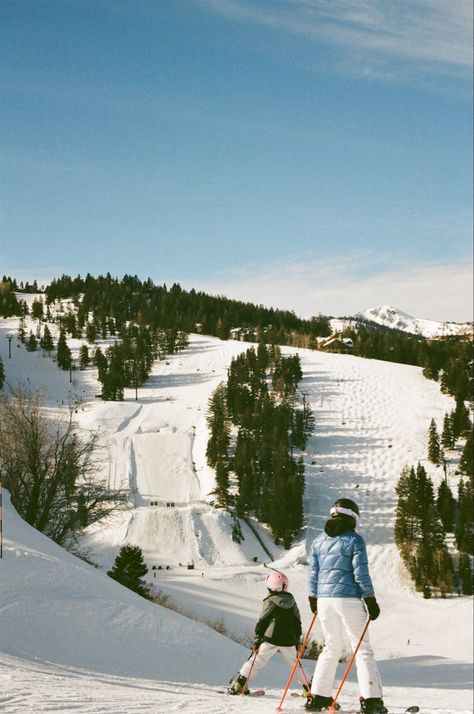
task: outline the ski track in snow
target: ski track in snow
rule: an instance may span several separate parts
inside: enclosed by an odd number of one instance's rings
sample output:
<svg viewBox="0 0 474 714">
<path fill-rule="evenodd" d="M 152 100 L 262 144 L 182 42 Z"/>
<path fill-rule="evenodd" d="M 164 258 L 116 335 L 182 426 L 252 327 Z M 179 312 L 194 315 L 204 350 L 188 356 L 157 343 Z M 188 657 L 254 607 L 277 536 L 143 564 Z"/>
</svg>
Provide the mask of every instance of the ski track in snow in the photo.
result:
<svg viewBox="0 0 474 714">
<path fill-rule="evenodd" d="M 407 705 L 419 703 L 421 714 L 471 714 L 472 599 L 424 600 L 415 593 L 393 542 L 394 487 L 403 466 L 421 461 L 438 485 L 443 473 L 426 461 L 427 430 L 433 416 L 441 427 L 444 414 L 455 406 L 451 397 L 441 394 L 438 385 L 423 378 L 420 368 L 283 347 L 283 354 L 300 353 L 304 375 L 300 388 L 316 416 L 315 432 L 305 452 L 307 533 L 289 552 L 275 546 L 264 527 L 256 526 L 279 566 L 287 570 L 307 628 L 311 616 L 306 604 L 307 567 L 296 562 L 324 523 L 331 503 L 342 494 L 354 498 L 361 507 L 360 529 L 367 542 L 372 575 L 383 615 L 369 628 L 381 668 L 386 701 L 392 714 L 401 714 Z M 265 590 L 262 563 L 268 558 L 245 523 L 241 523 L 245 539 L 240 546 L 231 540 L 231 516 L 208 505 L 214 477 L 206 462 L 207 426 L 206 417 L 209 395 L 224 378 L 231 359 L 251 345 L 195 335 L 186 350 L 156 364 L 149 382 L 137 393 L 127 389 L 124 403 L 102 403 L 92 399 L 99 390 L 92 370 L 73 374 L 73 382 L 46 357 L 14 347 L 13 359 L 8 361 L 6 334 L 16 333 L 15 321 L 0 319 L 0 349 L 9 381 L 22 380 L 47 389 L 49 408 L 56 409 L 75 394 L 81 429 L 101 427 L 107 435 L 103 475 L 112 487 L 129 489 L 134 507 L 93 528 L 83 542 L 93 560 L 107 570 L 123 542 L 135 542 L 143 548 L 148 564 L 168 565 L 170 570 L 150 571 L 148 579 L 185 610 L 213 621 L 222 619 L 227 629 L 241 638 L 251 635 Z M 255 686 L 271 687 L 262 700 L 226 697 L 208 684 L 183 684 L 163 680 L 193 678 L 197 682 L 224 685 L 249 652 L 204 626 L 143 601 L 50 543 L 25 524 L 18 525 L 16 540 L 7 538 L 15 517 L 6 509 L 4 579 L 0 578 L 0 659 L 0 712 L 210 712 L 272 712 L 279 701 L 287 670 L 276 658 L 258 677 Z M 357 700 L 357 687 L 353 671 L 342 693 L 341 704 L 352 708 Z M 303 711 L 302 700 L 287 698 L 284 711 Z M 197 567 L 192 572 L 180 566 L 191 562 Z M 448 479 L 453 488 L 458 480 L 451 474 Z M 320 636 L 317 623 L 313 635 Z"/>
<path fill-rule="evenodd" d="M 125 678 L 52 665 L 48 663 L 33 663 L 6 656 L 0 664 L 0 687 L 8 686 L 8 695 L 0 694 L 0 710 L 6 714 L 18 714 L 22 712 L 77 712 L 87 714 L 125 714 L 143 711 L 161 713 L 183 712 L 187 714 L 219 714 L 224 711 L 232 713 L 261 714 L 275 710 L 281 700 L 283 689 L 266 689 L 266 696 L 256 699 L 228 696 L 216 687 L 163 681 L 157 682 L 135 678 Z M 384 697 L 391 714 L 403 714 L 408 706 L 417 702 L 420 707 L 420 714 L 470 714 L 472 709 L 461 706 L 456 696 L 451 696 L 451 703 L 443 690 L 433 690 L 427 703 L 425 689 L 392 689 Z M 285 712 L 303 712 L 303 697 L 293 697 L 289 694 L 299 690 L 291 689 L 282 705 Z M 356 711 L 357 695 L 341 694 L 342 713 Z M 390 699 L 405 700 L 403 705 L 391 703 Z M 432 705 L 436 697 L 437 705 Z"/>
</svg>

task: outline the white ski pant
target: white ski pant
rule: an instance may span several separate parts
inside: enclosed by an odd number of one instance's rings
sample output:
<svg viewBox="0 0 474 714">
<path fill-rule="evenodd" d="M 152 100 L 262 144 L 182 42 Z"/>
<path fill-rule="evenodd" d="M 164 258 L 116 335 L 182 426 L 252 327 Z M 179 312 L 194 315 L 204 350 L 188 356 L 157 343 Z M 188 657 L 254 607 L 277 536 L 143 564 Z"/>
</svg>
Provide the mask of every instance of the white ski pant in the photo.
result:
<svg viewBox="0 0 474 714">
<path fill-rule="evenodd" d="M 240 674 L 248 678 L 251 671 L 251 679 L 261 670 L 279 650 L 291 669 L 293 668 L 297 654 L 295 646 L 284 647 L 275 645 L 268 642 L 262 642 L 255 657 L 253 653 L 250 658 L 245 662 L 240 670 Z M 295 675 L 299 682 L 303 684 L 307 681 L 304 677 L 300 666 L 298 666 Z"/>
<path fill-rule="evenodd" d="M 344 645 L 343 632 L 346 631 L 353 652 L 357 645 L 366 623 L 368 616 L 362 600 L 354 598 L 328 598 L 320 597 L 318 601 L 318 617 L 323 631 L 325 642 L 322 652 L 318 658 L 312 683 L 312 693 L 327 697 L 331 697 L 338 662 L 342 654 Z M 360 695 L 365 698 L 382 698 L 382 687 L 378 669 L 369 640 L 367 631 L 355 658 Z"/>
</svg>

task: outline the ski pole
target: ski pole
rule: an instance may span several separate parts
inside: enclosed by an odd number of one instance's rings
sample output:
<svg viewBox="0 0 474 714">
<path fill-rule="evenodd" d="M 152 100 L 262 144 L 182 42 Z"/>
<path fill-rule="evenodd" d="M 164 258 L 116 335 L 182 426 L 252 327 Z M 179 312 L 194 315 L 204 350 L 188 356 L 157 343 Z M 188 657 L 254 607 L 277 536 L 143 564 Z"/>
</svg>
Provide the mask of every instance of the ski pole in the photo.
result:
<svg viewBox="0 0 474 714">
<path fill-rule="evenodd" d="M 278 707 L 277 706 L 276 711 L 282 712 L 282 705 L 285 698 L 298 665 L 305 650 L 309 637 L 311 631 L 317 616 L 317 612 L 315 612 L 312 619 L 308 630 L 300 648 L 296 659 L 288 680 L 283 694 Z"/>
<path fill-rule="evenodd" d="M 253 657 L 249 673 L 247 679 L 247 683 L 249 683 L 253 668 L 254 668 L 255 661 L 258 654 L 259 649 L 256 649 L 254 654 Z M 245 694 L 245 685 L 240 693 L 240 696 L 246 695 Z"/>
<path fill-rule="evenodd" d="M 310 691 L 310 684 L 305 672 L 305 671 L 300 661 L 299 663 L 298 663 L 302 673 L 303 677 L 305 681 L 305 685 L 307 686 L 309 691 Z"/>
<path fill-rule="evenodd" d="M 360 638 L 354 650 L 348 665 L 344 674 L 343 678 L 336 694 L 330 706 L 329 711 L 332 712 L 336 711 L 335 705 L 343 686 L 352 666 L 360 646 L 368 628 L 370 622 L 369 618 L 366 623 Z"/>
</svg>

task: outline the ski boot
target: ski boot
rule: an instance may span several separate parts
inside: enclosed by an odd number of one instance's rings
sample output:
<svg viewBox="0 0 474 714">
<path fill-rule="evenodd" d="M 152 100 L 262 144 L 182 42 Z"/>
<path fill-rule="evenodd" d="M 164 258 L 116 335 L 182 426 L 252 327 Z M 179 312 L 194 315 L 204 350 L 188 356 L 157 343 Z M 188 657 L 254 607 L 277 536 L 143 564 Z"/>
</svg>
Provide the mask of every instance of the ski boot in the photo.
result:
<svg viewBox="0 0 474 714">
<path fill-rule="evenodd" d="M 362 697 L 360 697 L 360 714 L 388 714 L 388 709 L 384 705 L 384 701 L 380 698 L 369 698 L 365 699 Z"/>
<path fill-rule="evenodd" d="M 247 682 L 247 678 L 239 674 L 237 678 L 232 682 L 231 687 L 228 688 L 227 693 L 231 695 L 239 695 L 243 693 L 248 695 L 249 690 L 246 684 Z"/>
<path fill-rule="evenodd" d="M 333 697 L 325 697 L 318 695 L 310 695 L 307 699 L 305 705 L 305 709 L 311 711 L 320 711 L 329 710 L 329 708 L 333 702 Z M 340 706 L 336 703 L 334 709 L 339 711 Z"/>
</svg>

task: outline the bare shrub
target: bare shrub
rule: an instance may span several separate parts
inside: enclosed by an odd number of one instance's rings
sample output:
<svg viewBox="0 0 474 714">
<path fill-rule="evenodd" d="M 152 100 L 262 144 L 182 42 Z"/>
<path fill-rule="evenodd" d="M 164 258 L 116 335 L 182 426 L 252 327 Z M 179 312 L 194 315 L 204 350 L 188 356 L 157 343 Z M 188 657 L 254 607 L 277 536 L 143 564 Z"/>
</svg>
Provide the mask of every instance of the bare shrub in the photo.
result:
<svg viewBox="0 0 474 714">
<path fill-rule="evenodd" d="M 11 395 L 0 395 L 0 466 L 4 485 L 10 492 L 12 504 L 23 518 L 31 525 L 62 545 L 75 536 L 78 531 L 112 513 L 126 497 L 122 492 L 112 491 L 96 478 L 97 462 L 92 458 L 99 441 L 99 433 L 95 430 L 82 439 L 77 436 L 77 425 L 73 420 L 73 409 L 69 408 L 62 418 L 49 417 L 44 405 L 44 395 L 40 392 L 33 392 L 21 386 L 11 390 Z"/>
</svg>

